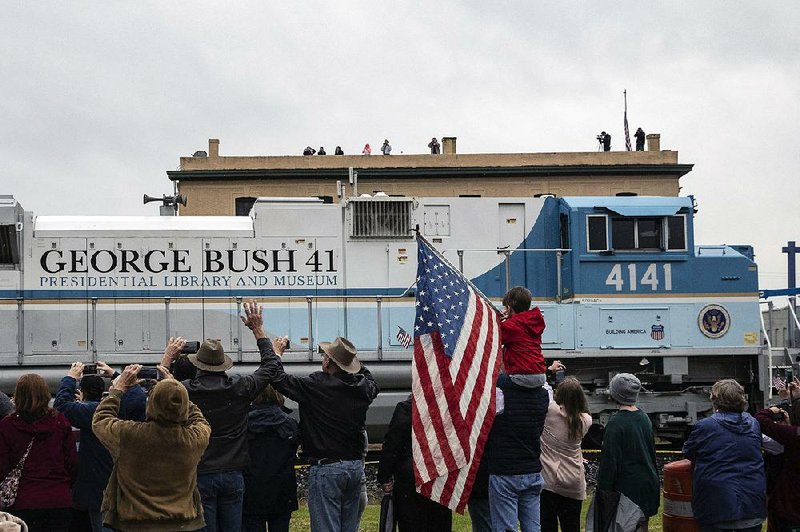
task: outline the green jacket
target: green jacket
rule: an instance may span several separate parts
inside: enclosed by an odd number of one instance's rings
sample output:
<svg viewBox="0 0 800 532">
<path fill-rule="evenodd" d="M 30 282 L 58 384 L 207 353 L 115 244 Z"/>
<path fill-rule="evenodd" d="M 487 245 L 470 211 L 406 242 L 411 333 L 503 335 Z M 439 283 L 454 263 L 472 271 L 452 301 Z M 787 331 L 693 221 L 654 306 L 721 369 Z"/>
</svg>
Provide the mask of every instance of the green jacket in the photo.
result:
<svg viewBox="0 0 800 532">
<path fill-rule="evenodd" d="M 645 413 L 640 410 L 634 411 L 619 410 L 610 418 L 605 428 L 597 476 L 597 488 L 610 491 L 616 491 L 623 494 L 640 507 L 645 516 L 651 516 L 657 514 L 660 503 L 660 484 L 656 466 L 654 439 L 651 422 Z"/>
<path fill-rule="evenodd" d="M 197 486 L 197 466 L 209 441 L 211 429 L 199 409 L 189 401 L 183 386 L 175 380 L 160 381 L 151 393 L 147 409 L 147 422 L 124 421 L 117 418 L 122 393 L 115 389 L 98 405 L 92 424 L 94 433 L 109 451 L 114 461 L 114 466 L 103 497 L 102 509 L 105 523 L 117 530 L 158 531 L 197 530 L 205 525 L 200 495 Z"/>
</svg>

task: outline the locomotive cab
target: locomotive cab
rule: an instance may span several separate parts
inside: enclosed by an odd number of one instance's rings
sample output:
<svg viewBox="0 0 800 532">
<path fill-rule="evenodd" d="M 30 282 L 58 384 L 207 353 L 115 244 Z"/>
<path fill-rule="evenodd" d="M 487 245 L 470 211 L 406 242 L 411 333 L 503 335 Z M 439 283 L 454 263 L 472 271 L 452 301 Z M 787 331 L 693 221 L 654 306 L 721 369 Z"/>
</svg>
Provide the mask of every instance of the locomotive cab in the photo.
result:
<svg viewBox="0 0 800 532">
<path fill-rule="evenodd" d="M 604 393 L 613 374 L 624 371 L 639 375 L 645 388 L 640 407 L 652 415 L 661 435 L 680 438 L 688 427 L 711 411 L 707 393 L 712 383 L 722 378 L 735 378 L 749 385 L 751 401 L 758 404 L 764 393 L 753 377 L 762 369 L 758 307 L 757 271 L 750 246 L 697 246 L 694 241 L 694 202 L 692 197 L 578 197 L 561 199 L 560 214 L 568 216 L 571 251 L 563 266 L 563 277 L 569 277 L 572 289 L 567 300 L 575 308 L 576 360 L 572 362 L 582 382 L 593 392 L 593 409 L 603 421 L 612 410 Z"/>
</svg>

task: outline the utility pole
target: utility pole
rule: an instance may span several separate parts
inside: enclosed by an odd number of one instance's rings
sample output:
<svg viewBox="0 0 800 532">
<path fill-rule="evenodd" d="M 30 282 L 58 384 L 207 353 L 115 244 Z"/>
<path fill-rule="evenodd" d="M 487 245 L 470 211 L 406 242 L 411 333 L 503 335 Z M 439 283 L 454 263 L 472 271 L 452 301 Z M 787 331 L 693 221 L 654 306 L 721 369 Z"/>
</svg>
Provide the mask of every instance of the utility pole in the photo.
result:
<svg viewBox="0 0 800 532">
<path fill-rule="evenodd" d="M 788 278 L 787 288 L 792 289 L 796 288 L 796 255 L 800 250 L 796 245 L 796 241 L 789 241 L 786 246 L 782 248 L 782 252 L 787 254 L 788 262 L 787 266 Z M 787 312 L 787 317 L 788 325 L 787 327 L 788 335 L 786 347 L 795 347 L 795 337 L 796 333 L 795 329 L 795 325 L 792 312 Z M 793 295 L 789 297 L 789 303 L 791 310 L 796 312 L 796 297 Z"/>
</svg>

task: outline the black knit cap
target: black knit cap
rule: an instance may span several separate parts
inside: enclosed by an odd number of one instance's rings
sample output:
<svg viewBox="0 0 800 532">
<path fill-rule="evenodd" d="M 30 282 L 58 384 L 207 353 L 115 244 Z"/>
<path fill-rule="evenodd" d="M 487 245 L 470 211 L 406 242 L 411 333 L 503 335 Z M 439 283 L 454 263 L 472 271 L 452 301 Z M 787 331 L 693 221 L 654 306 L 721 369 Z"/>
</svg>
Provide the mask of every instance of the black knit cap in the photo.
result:
<svg viewBox="0 0 800 532">
<path fill-rule="evenodd" d="M 80 384 L 80 388 L 84 395 L 84 398 L 90 398 L 98 400 L 102 397 L 102 395 L 105 390 L 105 383 L 102 377 L 95 375 L 86 375 L 81 378 Z"/>
</svg>

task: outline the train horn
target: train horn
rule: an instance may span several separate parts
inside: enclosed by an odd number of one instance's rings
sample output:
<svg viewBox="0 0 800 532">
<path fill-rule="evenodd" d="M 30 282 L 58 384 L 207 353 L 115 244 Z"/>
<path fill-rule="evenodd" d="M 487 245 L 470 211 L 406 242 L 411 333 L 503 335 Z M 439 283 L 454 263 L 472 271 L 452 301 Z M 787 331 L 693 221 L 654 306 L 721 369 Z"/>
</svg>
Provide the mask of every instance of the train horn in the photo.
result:
<svg viewBox="0 0 800 532">
<path fill-rule="evenodd" d="M 154 197 L 144 194 L 143 199 L 143 203 L 146 204 L 152 202 L 162 202 L 164 206 L 176 206 L 179 204 L 185 206 L 187 205 L 187 199 L 186 195 L 179 194 L 174 196 L 167 196 L 165 195 L 160 198 L 158 197 Z"/>
</svg>

